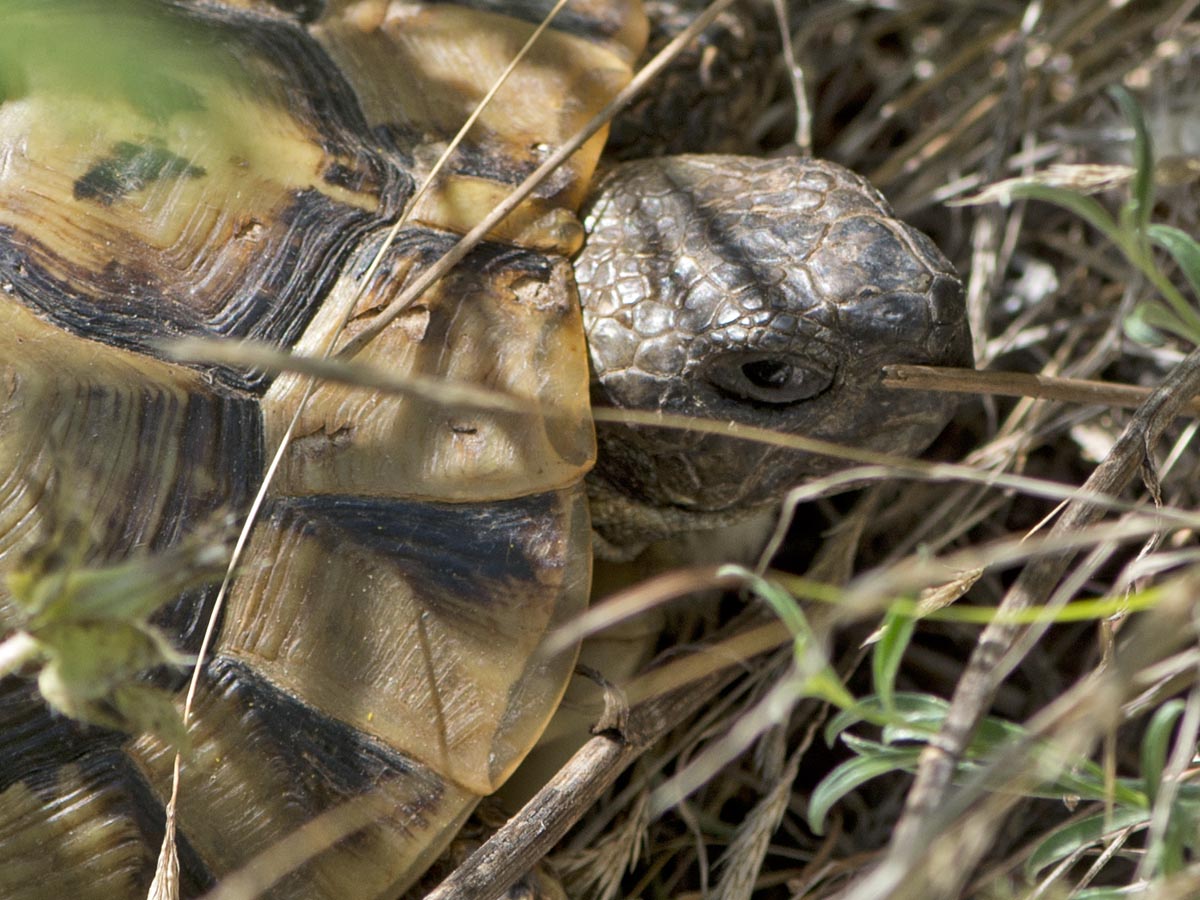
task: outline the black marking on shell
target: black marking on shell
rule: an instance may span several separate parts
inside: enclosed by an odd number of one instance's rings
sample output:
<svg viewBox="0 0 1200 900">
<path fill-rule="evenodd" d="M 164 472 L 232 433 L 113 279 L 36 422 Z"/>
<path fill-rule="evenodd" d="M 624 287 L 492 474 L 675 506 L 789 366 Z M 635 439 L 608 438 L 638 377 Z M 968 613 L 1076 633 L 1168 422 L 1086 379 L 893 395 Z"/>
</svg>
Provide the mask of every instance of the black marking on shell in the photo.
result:
<svg viewBox="0 0 1200 900">
<path fill-rule="evenodd" d="M 553 263 L 543 254 L 492 241 L 484 241 L 472 249 L 464 261 L 448 274 L 448 278 L 460 277 L 467 279 L 515 270 L 543 282 L 551 277 Z M 398 262 L 406 266 L 413 261 L 420 267 L 428 266 L 446 254 L 460 239 L 460 235 L 423 226 L 401 228 L 388 248 L 384 260 L 368 290 L 387 288 L 396 275 L 388 264 Z M 354 274 L 358 277 L 365 273 L 376 253 L 385 233 L 381 232 L 369 238 L 356 258 Z"/>
<path fill-rule="evenodd" d="M 370 896 L 377 896 L 380 880 L 395 864 L 379 849 L 380 834 L 418 834 L 443 812 L 446 787 L 441 777 L 366 734 L 321 713 L 267 681 L 241 661 L 219 657 L 209 664 L 202 678 L 193 739 L 206 750 L 186 774 L 179 833 L 190 836 L 199 853 L 223 870 L 248 862 L 261 847 L 254 844 L 272 837 L 262 809 L 239 804 L 240 779 L 213 778 L 225 772 L 226 757 L 239 759 L 247 777 L 255 777 L 283 792 L 264 799 L 292 828 L 360 796 L 382 793 L 393 799 L 385 818 L 345 837 L 327 852 L 342 862 L 343 878 L 358 870 L 357 880 L 343 881 L 331 896 L 345 896 L 358 884 L 375 884 Z M 160 798 L 169 793 L 170 753 L 137 741 L 130 751 L 139 764 L 152 771 Z M 308 865 L 281 879 L 271 896 L 302 897 L 325 895 Z M 239 819 L 217 825 L 209 819 L 208 792 L 218 796 L 210 799 Z M 311 861 L 318 869 L 327 855 L 323 853 Z"/>
<path fill-rule="evenodd" d="M 515 147 L 507 146 L 501 147 L 491 146 L 486 143 L 464 142 L 455 151 L 448 164 L 456 174 L 473 176 L 496 184 L 518 186 L 543 162 L 544 158 L 533 144 L 525 149 L 524 157 L 517 155 L 520 151 Z M 560 169 L 549 174 L 542 182 L 538 190 L 538 196 L 552 196 L 568 187 L 571 181 L 570 174 Z"/>
<path fill-rule="evenodd" d="M 605 153 L 610 159 L 631 160 L 679 153 L 755 152 L 755 135 L 761 115 L 762 97 L 771 96 L 777 79 L 780 37 L 768 5 L 742 0 L 721 13 L 714 22 L 675 56 L 658 78 L 659 89 L 643 92 L 614 119 Z M 708 4 L 703 0 L 646 0 L 643 5 L 650 22 L 649 40 L 641 59 L 650 59 L 701 13 Z"/>
<path fill-rule="evenodd" d="M 411 178 L 367 128 L 348 84 L 321 49 L 291 23 L 214 4 L 165 0 L 145 8 L 197 23 L 204 39 L 240 61 L 256 90 L 242 98 L 267 115 L 286 86 L 284 110 L 311 143 L 298 146 L 301 168 L 284 159 L 278 183 L 242 155 L 203 155 L 188 161 L 180 144 L 155 143 L 155 127 L 181 108 L 204 109 L 205 96 L 182 85 L 178 98 L 157 109 L 134 100 L 134 124 L 84 148 L 66 142 L 45 168 L 69 216 L 93 214 L 105 236 L 133 232 L 134 243 L 116 254 L 108 241 L 73 240 L 74 231 L 0 230 L 0 278 L 7 302 L 20 303 L 67 333 L 118 348 L 159 356 L 155 341 L 180 334 L 253 337 L 286 346 L 293 344 L 339 280 L 360 276 L 388 221 L 411 193 Z M 356 729 L 306 703 L 304 659 L 295 686 L 239 659 L 226 620 L 225 653 L 206 667 L 194 733 L 209 731 L 221 752 L 185 763 L 182 837 L 185 893 L 212 883 L 199 853 L 220 872 L 277 840 L 284 822 L 296 826 L 360 793 L 395 796 L 390 835 L 374 840 L 367 832 L 341 843 L 373 854 L 363 862 L 385 869 L 412 849 L 433 852 L 429 833 L 465 816 L 474 788 L 446 782 L 434 771 L 370 737 L 370 715 Z M 500 706 L 499 743 L 482 747 L 483 770 L 493 756 L 522 754 L 537 727 L 566 677 L 570 662 L 544 663 L 500 640 L 478 612 L 483 603 L 495 620 L 525 627 L 531 592 L 548 608 L 538 612 L 553 624 L 580 602 L 588 570 L 582 486 L 555 495 L 463 506 L 333 498 L 277 501 L 274 512 L 306 521 L 324 537 L 357 543 L 387 566 L 406 567 L 419 592 L 461 612 L 517 670 L 514 681 L 493 690 L 486 672 L 476 679 L 484 706 Z M 106 406 L 129 466 L 116 468 L 103 497 L 88 498 L 105 536 L 104 555 L 171 543 L 197 520 L 225 507 L 243 508 L 249 483 L 262 467 L 263 429 L 255 397 L 268 379 L 212 370 L 215 398 L 192 380 L 97 355 L 131 371 L 128 396 L 85 374 L 60 392 L 72 432 L 69 451 L 84 446 Z M 528 277 L 562 286 L 564 264 L 527 251 L 492 245 L 477 249 L 456 281 L 477 289 L 464 300 L 494 301 L 485 283 L 495 274 L 521 303 L 564 306 L 568 297 L 524 290 Z M 114 785 L 129 782 L 140 804 L 160 818 L 151 795 L 164 796 L 171 753 L 159 743 L 87 730 Z M 183 240 L 157 254 L 156 234 L 195 227 L 196 219 L 158 219 L 171 195 L 204 198 L 196 209 L 238 213 L 222 220 L 221 238 L 190 254 Z M 196 650 L 214 592 L 209 588 L 175 600 L 155 621 L 187 650 Z M 456 239 L 441 233 L 412 229 L 388 257 L 411 270 Z M 106 474 L 97 457 L 117 458 L 107 438 L 92 441 L 80 467 Z M 280 802 L 269 814 L 246 805 L 245 794 L 265 784 Z M 364 624 L 394 644 L 405 636 L 377 617 L 362 617 Z M 297 872 L 279 890 L 310 897 L 315 889 Z M 346 646 L 331 640 L 321 658 L 339 664 Z M 221 851 L 212 830 L 237 835 L 231 854 Z M 259 203 L 252 184 L 265 173 L 271 201 Z M 248 245 L 204 268 L 220 251 L 244 237 Z M 490 172 L 513 177 L 511 161 L 497 156 Z M 358 885 L 355 871 L 328 891 L 337 895 Z M 349 705 L 344 693 L 322 707 L 337 715 Z M 63 733 L 41 722 L 33 729 L 55 742 Z M 3 759 L 5 773 L 22 773 L 24 761 Z M 157 847 L 160 837 L 149 832 L 138 853 Z M 345 188 L 368 196 L 342 201 Z M 140 231 L 131 210 L 152 224 Z M 230 778 L 210 779 L 211 765 Z M 298 3 L 277 3 L 303 15 Z M 318 552 L 305 559 L 329 565 Z"/>
<path fill-rule="evenodd" d="M 294 18 L 298 21 L 304 23 L 315 21 L 324 13 L 327 3 L 323 0 L 266 0 L 269 5 Z"/>
<path fill-rule="evenodd" d="M 5 739 L 0 745 L 0 792 L 21 780 L 37 792 L 53 791 L 56 768 L 77 761 L 89 755 L 103 755 L 116 751 L 125 738 L 121 734 L 96 727 L 79 726 L 70 719 L 51 713 L 36 691 L 33 682 L 13 676 L 0 680 L 0 731 Z"/>
<path fill-rule="evenodd" d="M 109 812 L 109 818 L 127 818 L 142 836 L 145 852 L 139 880 L 142 894 L 149 885 L 156 860 L 151 850 L 162 843 L 164 826 L 163 809 L 155 793 L 121 748 L 127 736 L 94 726 L 83 726 L 49 711 L 31 681 L 12 676 L 0 680 L 0 735 L 0 795 L 20 782 L 50 805 L 60 793 L 59 779 L 62 768 L 74 765 L 81 780 L 97 792 L 108 791 L 119 808 Z M 215 886 L 215 879 L 184 835 L 178 835 L 182 895 L 195 896 Z M 68 865 L 87 865 L 85 860 L 69 860 Z M 29 885 L 30 892 L 40 897 L 38 885 Z M 19 890 L 18 886 L 2 880 L 8 890 Z M 44 851 L 53 854 L 57 848 L 48 845 Z"/>
<path fill-rule="evenodd" d="M 568 564 L 561 541 L 553 540 L 558 531 L 558 495 L 551 493 L 485 503 L 440 503 L 351 496 L 319 496 L 276 501 L 276 515 L 286 518 L 297 517 L 311 534 L 329 543 L 332 552 L 349 540 L 401 570 L 425 601 L 444 610 L 462 610 L 466 627 L 476 618 L 469 613 L 472 606 L 487 607 L 514 599 L 506 586 L 520 593 L 549 567 L 558 568 Z"/>
<path fill-rule="evenodd" d="M 313 190 L 297 195 L 285 241 L 269 258 L 251 257 L 243 278 L 231 296 L 204 298 L 214 309 L 209 313 L 182 299 L 155 272 L 114 264 L 100 274 L 72 265 L 71 260 L 57 259 L 53 264 L 65 277 L 57 277 L 46 264 L 49 253 L 34 240 L 7 227 L 0 227 L 0 280 L 15 284 L 15 297 L 50 321 L 74 334 L 161 358 L 157 343 L 167 337 L 205 336 L 255 339 L 286 347 L 296 341 L 336 281 L 345 260 L 373 222 L 362 212 L 335 205 Z M 233 389 L 263 391 L 270 380 L 257 372 L 247 374 L 223 367 L 214 369 L 215 379 Z"/>
<path fill-rule="evenodd" d="M 196 491 L 191 479 L 177 479 L 162 489 L 168 492 L 162 506 L 173 514 L 173 518 L 161 523 L 157 532 L 141 538 L 149 549 L 172 545 L 204 517 L 246 508 L 264 467 L 264 440 L 261 413 L 256 403 L 239 398 L 205 398 L 201 394 L 189 397 L 186 429 L 177 452 L 183 460 L 216 459 L 209 471 L 214 481 L 205 492 Z M 173 643 L 185 653 L 198 652 L 216 594 L 216 585 L 188 591 L 154 615 L 153 622 L 172 636 Z"/>
<path fill-rule="evenodd" d="M 385 778 L 428 774 L 410 760 L 361 732 L 314 710 L 298 699 L 280 690 L 239 661 L 218 657 L 207 668 L 205 676 L 209 689 L 231 698 L 243 711 L 242 716 L 255 740 L 263 745 L 261 749 L 286 769 L 289 783 L 295 786 L 295 802 L 310 805 L 314 814 L 338 801 L 369 791 Z M 428 805 L 435 806 L 441 797 L 436 791 L 428 799 Z"/>
<path fill-rule="evenodd" d="M 244 508 L 262 469 L 263 439 L 261 416 L 257 404 L 246 398 L 196 393 L 189 394 L 181 408 L 170 408 L 171 394 L 141 394 L 137 399 L 138 447 L 144 449 L 127 478 L 144 477 L 156 486 L 155 502 L 138 502 L 132 498 L 118 508 L 109 508 L 109 519 L 90 522 L 97 539 L 91 558 L 100 561 L 121 561 L 135 548 L 156 551 L 175 544 L 208 515 Z M 122 400 L 94 385 L 79 402 L 79 421 L 85 423 L 88 416 L 114 415 L 115 405 Z M 91 490 L 90 499 L 96 501 L 95 489 L 85 487 L 89 479 L 85 473 L 80 484 L 68 483 L 68 490 Z M 179 427 L 167 435 L 163 435 L 163 419 L 169 414 Z M 156 469 L 171 461 L 183 466 L 182 470 L 171 467 L 166 472 Z M 183 630 L 190 641 L 191 629 Z"/>
<path fill-rule="evenodd" d="M 197 166 L 158 143 L 146 145 L 123 141 L 116 144 L 83 175 L 75 183 L 73 193 L 75 200 L 91 200 L 106 206 L 142 189 L 153 181 L 183 178 L 197 178 L 206 174 L 203 167 Z"/>
<path fill-rule="evenodd" d="M 370 173 L 361 168 L 356 169 L 339 162 L 335 162 L 328 165 L 322 174 L 323 180 L 330 185 L 345 188 L 352 191 L 364 191 L 370 189 L 372 185 L 370 178 Z"/>
<path fill-rule="evenodd" d="M 617 12 L 621 6 L 611 3 L 589 3 L 584 10 L 576 9 L 569 5 L 558 13 L 553 20 L 553 27 L 557 31 L 575 35 L 593 41 L 608 39 L 619 33 L 625 23 Z M 554 4 L 554 0 L 432 0 L 431 5 L 446 4 L 512 17 L 536 25 L 542 22 Z"/>
</svg>

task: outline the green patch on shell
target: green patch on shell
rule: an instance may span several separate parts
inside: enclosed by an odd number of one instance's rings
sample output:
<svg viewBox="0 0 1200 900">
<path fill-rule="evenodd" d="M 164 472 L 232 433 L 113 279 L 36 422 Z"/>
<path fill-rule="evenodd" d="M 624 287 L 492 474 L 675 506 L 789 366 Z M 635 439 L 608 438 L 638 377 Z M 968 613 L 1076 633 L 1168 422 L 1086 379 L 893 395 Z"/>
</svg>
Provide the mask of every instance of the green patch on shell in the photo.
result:
<svg viewBox="0 0 1200 900">
<path fill-rule="evenodd" d="M 46 539 L 29 551 L 5 578 L 19 617 L 17 630 L 0 645 L 0 673 L 36 670 L 39 689 L 47 703 L 59 713 L 86 723 L 136 733 L 150 732 L 179 748 L 186 744 L 186 731 L 169 693 L 144 680 L 144 673 L 161 665 L 180 667 L 193 661 L 177 651 L 149 618 L 183 591 L 220 579 L 226 570 L 230 556 L 224 526 L 210 523 L 167 550 L 137 553 L 112 564 L 91 559 L 96 541 L 77 519 L 65 519 L 53 526 Z"/>
</svg>

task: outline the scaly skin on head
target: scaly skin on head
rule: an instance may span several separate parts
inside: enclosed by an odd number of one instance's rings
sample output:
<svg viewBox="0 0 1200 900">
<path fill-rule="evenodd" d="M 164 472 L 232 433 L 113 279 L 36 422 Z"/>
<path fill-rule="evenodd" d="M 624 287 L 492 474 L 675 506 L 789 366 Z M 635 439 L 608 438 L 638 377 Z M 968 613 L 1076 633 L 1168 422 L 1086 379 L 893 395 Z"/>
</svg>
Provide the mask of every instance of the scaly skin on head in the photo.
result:
<svg viewBox="0 0 1200 900">
<path fill-rule="evenodd" d="M 924 235 L 895 218 L 883 198 L 859 176 L 828 162 L 808 159 L 767 160 L 712 155 L 675 157 L 624 164 L 601 182 L 587 212 L 588 241 L 575 261 L 592 363 L 592 392 L 595 405 L 664 412 L 739 423 L 902 455 L 919 453 L 945 424 L 955 404 L 952 397 L 888 391 L 879 384 L 884 364 L 971 365 L 971 348 L 961 285 L 951 266 Z M 794 484 L 839 467 L 838 460 L 685 431 L 604 424 L 598 426 L 599 461 L 589 483 L 595 527 L 603 542 L 630 549 L 675 532 L 722 525 L 770 504 Z"/>
</svg>

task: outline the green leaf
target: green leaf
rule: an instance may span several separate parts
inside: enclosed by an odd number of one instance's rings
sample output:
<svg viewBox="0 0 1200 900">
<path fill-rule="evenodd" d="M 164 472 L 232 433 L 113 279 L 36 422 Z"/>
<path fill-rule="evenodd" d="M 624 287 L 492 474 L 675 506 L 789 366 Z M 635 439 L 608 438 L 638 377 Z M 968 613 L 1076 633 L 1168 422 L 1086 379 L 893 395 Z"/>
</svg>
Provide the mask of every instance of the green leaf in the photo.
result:
<svg viewBox="0 0 1200 900">
<path fill-rule="evenodd" d="M 107 561 L 98 550 L 103 541 L 74 517 L 75 501 L 86 494 L 83 487 L 68 488 L 62 474 L 45 486 L 46 532 L 5 575 L 18 630 L 16 636 L 0 645 L 0 663 L 7 669 L 36 670 L 39 690 L 47 703 L 58 712 L 81 721 L 134 733 L 152 732 L 178 747 L 186 737 L 181 720 L 169 693 L 144 681 L 145 672 L 164 665 L 180 667 L 194 660 L 178 652 L 149 619 L 158 609 L 185 591 L 222 578 L 229 563 L 229 523 L 214 520 L 205 523 L 171 547 L 154 552 L 136 551 L 119 560 Z"/>
<path fill-rule="evenodd" d="M 859 756 L 884 756 L 892 754 L 906 755 L 911 748 L 898 748 L 851 734 L 845 734 L 842 739 L 846 746 Z"/>
<path fill-rule="evenodd" d="M 1188 281 L 1195 296 L 1200 300 L 1200 244 L 1186 232 L 1171 226 L 1160 224 L 1154 224 L 1147 227 L 1147 235 L 1151 241 L 1166 250 L 1172 257 Z"/>
<path fill-rule="evenodd" d="M 165 690 L 136 680 L 139 673 L 160 664 L 181 665 L 186 659 L 174 650 L 161 634 L 148 625 L 102 623 L 58 625 L 44 630 L 39 639 L 45 662 L 38 676 L 39 691 L 50 706 L 60 713 L 80 721 L 135 734 L 150 731 L 177 746 L 182 746 L 185 732 L 179 713 Z"/>
<path fill-rule="evenodd" d="M 1104 811 L 1067 824 L 1050 832 L 1035 848 L 1025 864 L 1025 873 L 1030 879 L 1035 878 L 1043 869 L 1060 861 L 1082 849 L 1097 844 L 1105 837 L 1131 826 L 1144 826 L 1149 823 L 1150 814 L 1148 810 L 1133 808 L 1117 808 L 1109 818 Z"/>
<path fill-rule="evenodd" d="M 1156 324 L 1160 317 L 1169 314 L 1160 303 L 1153 301 L 1139 302 L 1122 323 L 1126 336 L 1136 343 L 1150 347 L 1159 347 L 1166 343 L 1167 339 L 1160 324 Z"/>
<path fill-rule="evenodd" d="M 862 699 L 853 706 L 845 709 L 831 718 L 824 731 L 825 742 L 831 746 L 843 731 L 861 722 L 866 721 L 898 728 L 907 725 L 921 732 L 925 739 L 939 727 L 948 707 L 946 701 L 932 695 L 912 692 L 902 692 L 895 695 L 891 712 L 885 716 L 881 701 L 876 694 Z"/>
<path fill-rule="evenodd" d="M 0 59 L 4 59 L 1 87 L 7 96 L 51 92 L 92 97 L 97 103 L 127 102 L 147 119 L 163 121 L 178 113 L 204 109 L 205 99 L 199 89 L 219 66 L 223 79 L 245 81 L 246 76 L 218 43 L 212 30 L 197 27 L 184 16 L 164 14 L 161 5 L 145 0 L 60 0 L 31 3 L 26 0 L 0 0 Z"/>
<path fill-rule="evenodd" d="M 788 591 L 778 584 L 738 566 L 724 566 L 720 571 L 732 573 L 745 580 L 750 590 L 767 603 L 793 635 L 793 650 L 800 689 L 796 699 L 802 696 L 817 698 L 843 709 L 855 706 L 856 701 L 829 664 L 819 643 L 815 638 L 800 605 Z"/>
<path fill-rule="evenodd" d="M 1188 863 L 1189 851 L 1196 849 L 1196 818 L 1193 811 L 1176 803 L 1171 808 L 1158 860 L 1158 872 L 1166 876 L 1178 874 L 1186 868 Z M 1147 853 L 1153 860 L 1155 847 L 1147 847 Z"/>
<path fill-rule="evenodd" d="M 890 712 L 894 709 L 895 697 L 895 681 L 903 655 L 909 644 L 915 629 L 915 619 L 890 609 L 885 618 L 878 641 L 874 647 L 872 657 L 872 670 L 875 689 L 882 702 L 884 710 Z"/>
<path fill-rule="evenodd" d="M 1071 900 L 1127 900 L 1132 897 L 1148 897 L 1147 885 L 1141 883 L 1119 887 L 1102 887 L 1090 888 L 1071 894 Z"/>
<path fill-rule="evenodd" d="M 811 634 L 811 630 L 799 604 L 787 590 L 775 583 L 739 566 L 723 566 L 720 571 L 736 574 L 747 582 L 752 592 L 767 603 L 789 630 L 795 639 L 802 639 L 806 643 Z"/>
<path fill-rule="evenodd" d="M 904 749 L 884 748 L 873 755 L 856 757 L 838 766 L 818 784 L 810 797 L 807 812 L 807 820 L 810 828 L 818 835 L 823 834 L 825 818 L 832 806 L 863 783 L 894 771 L 910 771 L 916 766 L 921 748 L 913 747 Z"/>
<path fill-rule="evenodd" d="M 835 708 L 846 709 L 855 707 L 857 703 L 854 697 L 848 690 L 831 667 L 825 666 L 802 679 L 801 690 L 803 696 L 815 698 L 830 704 Z"/>
<path fill-rule="evenodd" d="M 1152 804 L 1161 785 L 1161 778 L 1170 748 L 1171 738 L 1176 722 L 1184 712 L 1184 702 L 1176 699 L 1167 702 L 1157 709 L 1150 721 L 1143 738 L 1141 749 L 1141 770 L 1143 789 Z"/>
<path fill-rule="evenodd" d="M 1148 336 L 1151 340 L 1141 342 L 1154 346 L 1163 344 L 1162 332 L 1166 332 L 1193 344 L 1200 344 L 1200 328 L 1195 324 L 1186 321 L 1165 304 L 1155 301 L 1147 301 L 1138 304 L 1124 324 L 1126 333 L 1133 339 L 1140 341 L 1142 337 Z"/>
<path fill-rule="evenodd" d="M 1067 189 L 1035 183 L 1018 183 L 1011 188 L 1011 195 L 1018 198 L 1038 200 L 1051 203 L 1073 213 L 1094 227 L 1113 243 L 1125 251 L 1130 245 L 1124 233 L 1113 218 L 1099 202 L 1091 197 Z"/>
<path fill-rule="evenodd" d="M 1109 92 L 1134 130 L 1133 157 L 1135 174 L 1130 198 L 1122 211 L 1122 224 L 1132 228 L 1139 234 L 1143 234 L 1148 223 L 1154 200 L 1153 161 L 1152 143 L 1140 107 L 1129 92 L 1124 87 L 1117 85 L 1110 88 Z"/>
<path fill-rule="evenodd" d="M 895 695 L 893 709 L 885 712 L 880 698 L 872 694 L 834 716 L 825 728 L 824 737 L 831 746 L 839 736 L 858 755 L 876 754 L 899 743 L 922 745 L 942 726 L 948 706 L 944 700 L 925 694 L 900 692 Z M 1028 789 L 1028 795 L 1056 799 L 1069 795 L 1091 800 L 1115 799 L 1119 803 L 1146 809 L 1148 803 L 1138 779 L 1123 778 L 1110 785 L 1101 767 L 1086 758 L 1065 759 L 1048 743 L 1038 742 L 1028 747 L 1031 754 L 1048 754 L 1046 759 L 1049 769 L 1042 784 Z M 977 763 L 1029 738 L 1028 732 L 1022 725 L 987 716 L 981 723 L 968 748 L 964 768 L 970 768 Z M 856 736 L 846 730 L 864 721 L 882 726 L 882 743 L 875 743 Z"/>
</svg>

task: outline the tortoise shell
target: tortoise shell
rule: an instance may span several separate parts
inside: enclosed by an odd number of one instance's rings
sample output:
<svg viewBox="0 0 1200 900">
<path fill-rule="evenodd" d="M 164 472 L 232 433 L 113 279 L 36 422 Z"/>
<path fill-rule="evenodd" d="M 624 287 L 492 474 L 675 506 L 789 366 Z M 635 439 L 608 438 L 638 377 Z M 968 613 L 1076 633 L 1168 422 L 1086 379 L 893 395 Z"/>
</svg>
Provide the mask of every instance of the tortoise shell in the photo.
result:
<svg viewBox="0 0 1200 900">
<path fill-rule="evenodd" d="M 59 525 L 64 503 L 89 537 L 88 564 L 170 552 L 213 516 L 246 509 L 278 447 L 285 446 L 200 678 L 181 775 L 178 835 L 183 895 L 199 894 L 303 826 L 324 828 L 362 797 L 378 798 L 384 811 L 277 882 L 272 897 L 394 897 L 442 851 L 478 799 L 500 786 L 534 743 L 562 694 L 574 657 L 539 653 L 547 634 L 586 604 L 591 526 L 582 479 L 595 460 L 584 328 L 569 257 L 584 240 L 578 213 L 605 141 L 597 133 L 457 267 L 369 341 L 357 358 L 393 372 L 476 386 L 521 399 L 517 410 L 444 404 L 426 394 L 384 394 L 345 385 L 171 360 L 162 342 L 177 337 L 250 338 L 310 356 L 322 355 L 370 327 L 401 291 L 627 83 L 648 31 L 638 2 L 592 4 L 563 14 L 502 88 L 428 194 L 413 202 L 416 186 L 543 15 L 543 4 L 448 4 L 331 0 L 310 16 L 257 2 L 15 0 L 5 5 L 0 80 L 0 571 L 19 569 Z M 161 842 L 175 749 L 159 737 L 81 724 L 50 711 L 27 676 L 0 680 L 0 897 L 112 897 L 145 895 Z M 198 652 L 216 593 L 203 586 L 180 594 L 153 619 L 185 654 Z M 619 286 L 592 333 L 618 333 L 629 318 Z M 0 634 L 22 624 L 22 612 L 0 586 Z M 941 258 L 920 264 L 925 288 L 954 280 Z M 819 167 L 803 176 L 857 194 L 857 183 Z M 633 463 L 615 453 L 611 471 L 628 481 Z M 89 718 L 109 722 L 99 684 Z M 586 265 L 602 281 L 615 272 L 603 258 Z M 393 236 L 392 223 L 410 206 L 411 219 Z M 822 282 L 822 262 L 810 260 L 809 278 Z M 940 406 L 913 434 L 945 416 Z"/>
<path fill-rule="evenodd" d="M 170 546 L 212 513 L 245 508 L 306 389 L 306 380 L 166 361 L 160 341 L 177 336 L 248 337 L 314 355 L 368 323 L 401 288 L 626 82 L 645 27 L 635 9 L 572 14 L 535 49 L 452 159 L 449 172 L 391 244 L 366 285 L 363 276 L 436 149 L 458 128 L 534 26 L 497 13 L 442 5 L 332 4 L 307 25 L 268 11 L 203 4 L 54 2 L 5 11 L 7 35 L 26 52 L 6 54 L 0 122 L 0 373 L 0 566 L 11 569 L 46 533 L 45 483 L 70 484 L 103 560 Z M 500 233 L 375 339 L 358 357 L 396 371 L 473 384 L 525 399 L 530 412 L 485 412 L 325 383 L 308 398 L 245 557 L 200 686 L 182 778 L 179 832 L 184 895 L 194 895 L 317 815 L 367 791 L 385 799 L 388 816 L 314 859 L 276 889 L 279 896 L 390 896 L 402 889 L 442 848 L 479 797 L 494 791 L 529 748 L 558 700 L 573 661 L 534 654 L 547 632 L 587 601 L 589 521 L 580 480 L 594 458 L 583 329 L 568 261 L 582 236 L 574 216 L 603 144 L 599 135 L 521 208 Z M 160 739 L 86 727 L 46 711 L 28 679 L 5 679 L 0 710 L 0 897 L 144 897 L 157 855 L 174 751 Z M 196 653 L 215 592 L 192 591 L 158 617 L 185 653 Z M 0 628 L 17 621 L 9 597 L 0 595 Z"/>
</svg>

